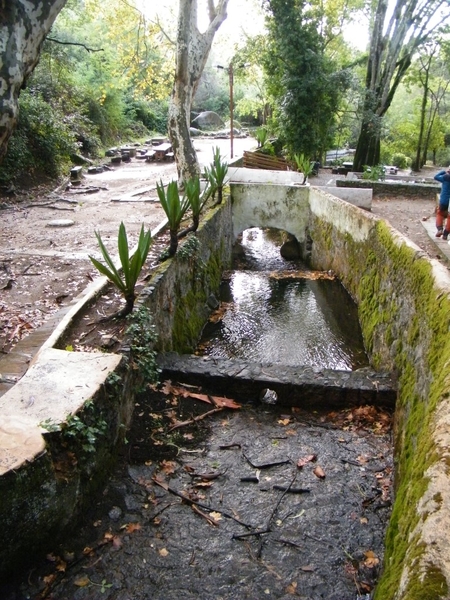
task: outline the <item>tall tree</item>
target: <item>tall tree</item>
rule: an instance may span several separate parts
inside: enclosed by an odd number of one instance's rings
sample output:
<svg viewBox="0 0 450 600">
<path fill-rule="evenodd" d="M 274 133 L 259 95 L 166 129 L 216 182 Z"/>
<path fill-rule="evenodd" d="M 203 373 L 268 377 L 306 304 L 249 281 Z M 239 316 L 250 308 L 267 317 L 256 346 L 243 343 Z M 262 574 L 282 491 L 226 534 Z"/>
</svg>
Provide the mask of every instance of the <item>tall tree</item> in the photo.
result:
<svg viewBox="0 0 450 600">
<path fill-rule="evenodd" d="M 0 0 L 0 38 L 2 42 L 0 46 L 0 163 L 6 153 L 8 141 L 16 125 L 18 114 L 18 100 L 20 89 L 38 62 L 41 45 L 58 14 L 68 0 L 41 0 L 32 2 L 25 0 Z"/>
<path fill-rule="evenodd" d="M 198 25 L 198 13 L 197 0 L 179 0 L 175 78 L 169 109 L 168 133 L 173 147 L 180 183 L 198 175 L 200 170 L 195 151 L 189 133 L 191 105 L 210 51 L 215 34 L 227 16 L 227 11 L 228 0 L 218 0 L 217 5 L 212 0 L 208 0 L 209 23 L 204 33 L 200 32 Z"/>
<path fill-rule="evenodd" d="M 323 27 L 324 13 L 321 9 L 322 3 L 308 2 L 304 0 L 265 0 L 268 11 L 267 25 L 269 33 L 268 50 L 264 64 L 268 88 L 273 98 L 281 137 L 291 153 L 305 153 L 311 157 L 318 156 L 329 147 L 331 141 L 332 125 L 339 105 L 339 101 L 348 81 L 347 72 L 341 69 L 326 53 L 326 46 L 331 40 L 333 28 Z"/>
<path fill-rule="evenodd" d="M 380 160 L 380 140 L 382 119 L 390 106 L 395 93 L 410 65 L 414 53 L 429 37 L 431 33 L 441 26 L 444 17 L 439 18 L 440 10 L 449 5 L 449 0 L 397 0 L 392 8 L 387 0 L 375 0 L 375 7 L 366 74 L 361 126 L 353 165 L 354 171 L 362 171 L 364 165 L 377 165 Z"/>
</svg>

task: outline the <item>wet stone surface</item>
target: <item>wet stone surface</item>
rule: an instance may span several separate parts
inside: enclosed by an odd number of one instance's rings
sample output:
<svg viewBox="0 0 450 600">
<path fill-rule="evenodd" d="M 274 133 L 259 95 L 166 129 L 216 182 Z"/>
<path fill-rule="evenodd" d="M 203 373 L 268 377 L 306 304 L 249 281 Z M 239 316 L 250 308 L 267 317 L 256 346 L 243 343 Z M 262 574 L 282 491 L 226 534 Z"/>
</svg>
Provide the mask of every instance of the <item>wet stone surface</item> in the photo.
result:
<svg viewBox="0 0 450 600">
<path fill-rule="evenodd" d="M 235 409 L 221 408 L 221 399 L 206 404 L 209 395 L 203 390 L 165 383 L 161 391 L 153 391 L 140 398 L 125 454 L 107 488 L 87 516 L 84 525 L 29 572 L 23 574 L 22 582 L 0 594 L 3 599 L 140 600 L 300 598 L 306 599 L 349 600 L 369 598 L 381 569 L 385 528 L 390 513 L 392 461 L 390 415 L 381 409 L 369 406 L 313 414 L 297 409 L 250 405 Z"/>
</svg>

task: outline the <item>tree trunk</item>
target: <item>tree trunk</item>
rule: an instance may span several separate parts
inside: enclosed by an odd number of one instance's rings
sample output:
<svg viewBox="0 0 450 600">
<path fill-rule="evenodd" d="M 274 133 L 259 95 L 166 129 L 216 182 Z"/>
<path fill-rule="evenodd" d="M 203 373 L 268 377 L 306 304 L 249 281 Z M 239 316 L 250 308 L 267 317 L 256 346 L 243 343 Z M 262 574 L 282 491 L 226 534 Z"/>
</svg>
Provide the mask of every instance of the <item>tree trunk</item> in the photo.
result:
<svg viewBox="0 0 450 600">
<path fill-rule="evenodd" d="M 9 139 L 16 125 L 18 116 L 18 101 L 20 90 L 27 78 L 32 72 L 38 61 L 42 42 L 49 31 L 58 14 L 66 4 L 67 0 L 43 0 L 31 2 L 26 0 L 2 0 L 0 4 L 0 11 L 1 35 L 3 42 L 0 46 L 0 163 L 5 156 Z"/>
<path fill-rule="evenodd" d="M 382 119 L 390 106 L 397 88 L 410 65 L 414 52 L 426 41 L 430 35 L 442 22 L 438 19 L 433 20 L 433 17 L 448 0 L 396 0 L 391 17 L 387 0 L 377 0 L 374 14 L 366 76 L 364 101 L 361 127 L 357 145 L 353 167 L 355 171 L 362 171 L 364 165 L 374 166 L 380 162 L 380 144 Z"/>
<path fill-rule="evenodd" d="M 213 0 L 208 0 L 209 17 L 210 21 L 208 27 L 204 33 L 200 33 L 197 24 L 197 0 L 179 0 L 179 6 L 175 78 L 169 109 L 168 133 L 172 144 L 179 178 L 179 185 L 183 186 L 183 182 L 200 174 L 200 169 L 189 131 L 191 105 L 212 45 L 215 33 L 227 16 L 226 11 L 228 0 L 219 0 L 216 7 Z"/>
</svg>

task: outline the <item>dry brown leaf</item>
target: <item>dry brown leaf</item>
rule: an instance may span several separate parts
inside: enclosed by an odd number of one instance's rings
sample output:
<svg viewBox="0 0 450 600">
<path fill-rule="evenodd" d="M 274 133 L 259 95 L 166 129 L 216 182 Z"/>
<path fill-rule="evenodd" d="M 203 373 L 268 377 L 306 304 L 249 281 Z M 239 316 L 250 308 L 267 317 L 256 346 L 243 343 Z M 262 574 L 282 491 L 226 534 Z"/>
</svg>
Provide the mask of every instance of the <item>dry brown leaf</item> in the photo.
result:
<svg viewBox="0 0 450 600">
<path fill-rule="evenodd" d="M 326 477 L 325 473 L 322 468 L 318 465 L 318 467 L 317 465 L 313 471 L 313 472 L 318 478 L 323 479 Z"/>
<path fill-rule="evenodd" d="M 160 556 L 164 557 L 168 556 L 169 553 L 167 549 L 165 548 L 163 548 L 158 551 L 158 552 Z"/>
<path fill-rule="evenodd" d="M 89 585 L 90 583 L 89 577 L 86 575 L 82 575 L 76 578 L 75 577 L 74 584 L 78 587 L 85 587 Z"/>
<path fill-rule="evenodd" d="M 219 512 L 213 511 L 209 513 L 209 515 L 214 521 L 218 521 L 222 520 L 222 514 Z"/>
<path fill-rule="evenodd" d="M 176 471 L 177 463 L 173 461 L 162 460 L 160 464 L 161 468 L 162 471 L 167 474 L 172 474 Z"/>
<path fill-rule="evenodd" d="M 290 423 L 290 419 L 288 418 L 284 418 L 286 419 L 279 419 L 278 422 L 280 425 L 286 426 Z"/>
<path fill-rule="evenodd" d="M 286 591 L 287 594 L 291 594 L 292 595 L 297 594 L 297 582 L 292 582 L 287 586 L 285 591 Z"/>
<path fill-rule="evenodd" d="M 123 530 L 124 528 L 127 533 L 132 533 L 136 531 L 138 531 L 142 528 L 140 523 L 129 523 L 122 527 Z"/>
<path fill-rule="evenodd" d="M 315 571 L 316 568 L 314 566 L 310 565 L 304 565 L 306 566 L 301 566 L 300 569 L 305 572 L 311 572 Z"/>
<path fill-rule="evenodd" d="M 306 456 L 299 459 L 298 459 L 297 463 L 297 467 L 300 469 L 308 463 L 310 462 L 314 462 L 318 459 L 316 454 L 311 454 Z"/>
<path fill-rule="evenodd" d="M 366 567 L 371 568 L 375 567 L 379 564 L 379 560 L 375 553 L 371 550 L 364 552 L 364 554 L 365 558 L 363 562 Z"/>
</svg>

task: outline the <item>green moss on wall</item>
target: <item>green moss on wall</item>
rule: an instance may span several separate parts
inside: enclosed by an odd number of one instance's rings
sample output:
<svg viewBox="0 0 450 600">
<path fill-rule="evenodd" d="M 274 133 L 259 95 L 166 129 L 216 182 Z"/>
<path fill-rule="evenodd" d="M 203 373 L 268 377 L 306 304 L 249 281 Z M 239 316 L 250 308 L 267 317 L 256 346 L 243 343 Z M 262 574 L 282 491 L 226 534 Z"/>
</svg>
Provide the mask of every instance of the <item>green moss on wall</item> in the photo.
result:
<svg viewBox="0 0 450 600">
<path fill-rule="evenodd" d="M 448 316 L 450 312 L 450 302 L 446 295 L 438 296 L 431 264 L 411 247 L 396 241 L 389 226 L 383 221 L 376 223 L 367 240 L 355 241 L 347 234 L 343 234 L 320 219 L 312 218 L 309 232 L 315 246 L 313 254 L 321 265 L 317 268 L 334 270 L 358 303 L 360 322 L 366 347 L 374 367 L 395 369 L 399 377 L 399 393 L 397 401 L 395 450 L 396 470 L 396 495 L 386 539 L 384 572 L 376 590 L 375 600 L 394 600 L 405 568 L 408 572 L 406 589 L 400 598 L 410 600 L 431 600 L 448 598 L 448 590 L 444 575 L 436 565 L 426 565 L 426 547 L 420 538 L 420 519 L 425 520 L 427 515 L 419 515 L 416 508 L 430 484 L 425 472 L 435 463 L 443 460 L 431 436 L 434 414 L 448 387 L 447 375 L 450 364 L 450 343 L 448 339 Z"/>
</svg>

